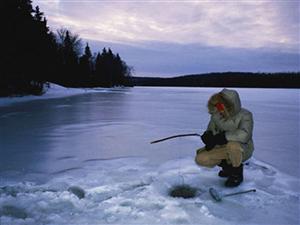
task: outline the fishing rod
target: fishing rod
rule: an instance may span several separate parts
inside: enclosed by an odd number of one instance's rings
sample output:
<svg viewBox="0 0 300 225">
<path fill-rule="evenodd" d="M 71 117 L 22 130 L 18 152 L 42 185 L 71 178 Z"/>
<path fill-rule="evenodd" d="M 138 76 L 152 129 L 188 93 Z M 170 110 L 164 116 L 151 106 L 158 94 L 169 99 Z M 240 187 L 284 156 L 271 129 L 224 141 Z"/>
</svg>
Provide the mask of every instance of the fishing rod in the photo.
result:
<svg viewBox="0 0 300 225">
<path fill-rule="evenodd" d="M 160 139 L 156 140 L 151 142 L 151 144 L 157 143 L 171 139 L 177 138 L 179 137 L 194 136 L 198 136 L 200 137 L 201 135 L 197 133 L 190 133 L 186 134 L 183 134 L 175 135 Z"/>
</svg>

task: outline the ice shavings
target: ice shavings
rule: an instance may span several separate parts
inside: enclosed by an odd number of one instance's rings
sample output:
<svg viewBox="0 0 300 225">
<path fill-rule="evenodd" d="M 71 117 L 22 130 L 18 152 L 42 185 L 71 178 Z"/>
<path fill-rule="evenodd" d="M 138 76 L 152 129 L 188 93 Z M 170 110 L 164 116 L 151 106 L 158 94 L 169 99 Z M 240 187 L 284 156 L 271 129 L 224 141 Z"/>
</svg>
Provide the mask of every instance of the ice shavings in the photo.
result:
<svg viewBox="0 0 300 225">
<path fill-rule="evenodd" d="M 113 171 L 112 179 L 96 172 L 102 166 L 96 164 L 87 176 L 79 177 L 71 183 L 61 183 L 65 175 L 61 175 L 60 179 L 55 179 L 43 185 L 37 185 L 33 183 L 22 183 L 1 187 L 0 197 L 1 221 L 5 225 L 13 221 L 17 224 L 28 224 L 28 221 L 38 224 L 85 224 L 89 223 L 96 224 L 136 223 L 159 224 L 169 223 L 176 224 L 219 224 L 221 220 L 223 224 L 237 223 L 246 224 L 263 223 L 266 214 L 272 214 L 277 221 L 292 224 L 297 221 L 296 216 L 296 208 L 299 204 L 299 193 L 290 186 L 296 179 L 278 171 L 271 176 L 263 173 L 263 169 L 266 165 L 270 170 L 276 170 L 271 166 L 253 159 L 245 169 L 247 179 L 242 185 L 234 190 L 244 190 L 251 187 L 257 189 L 257 193 L 229 197 L 217 204 L 209 195 L 207 187 L 215 184 L 205 181 L 208 176 L 216 183 L 220 179 L 216 175 L 217 170 L 206 171 L 193 164 L 192 158 L 186 158 L 179 160 L 166 162 L 157 168 L 148 165 L 146 161 L 138 162 L 128 159 L 105 161 L 106 172 Z M 202 190 L 199 195 L 192 199 L 173 198 L 168 195 L 168 188 L 183 182 Z M 85 197 L 79 198 L 71 189 L 84 191 Z M 119 164 L 130 166 L 138 169 L 128 170 L 124 175 L 124 167 Z M 217 190 L 223 193 L 233 191 L 219 186 Z M 88 183 L 92 178 L 100 181 Z M 117 172 L 123 179 L 118 179 Z M 251 164 L 256 165 L 248 169 Z M 259 181 L 254 177 L 260 177 Z"/>
</svg>

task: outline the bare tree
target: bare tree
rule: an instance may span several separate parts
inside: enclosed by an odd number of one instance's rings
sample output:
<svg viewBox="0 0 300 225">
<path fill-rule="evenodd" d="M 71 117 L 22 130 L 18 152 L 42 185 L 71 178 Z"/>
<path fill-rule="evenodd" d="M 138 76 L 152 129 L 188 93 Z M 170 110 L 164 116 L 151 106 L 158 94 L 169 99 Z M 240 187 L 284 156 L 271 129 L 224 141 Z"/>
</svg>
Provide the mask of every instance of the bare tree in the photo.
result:
<svg viewBox="0 0 300 225">
<path fill-rule="evenodd" d="M 65 47 L 66 43 L 66 39 L 69 34 L 69 39 L 71 47 L 72 45 L 73 50 L 77 55 L 77 56 L 81 54 L 82 50 L 82 41 L 80 38 L 78 34 L 73 34 L 72 32 L 65 28 L 61 28 L 57 30 L 57 34 L 56 36 L 57 42 L 61 47 Z"/>
</svg>

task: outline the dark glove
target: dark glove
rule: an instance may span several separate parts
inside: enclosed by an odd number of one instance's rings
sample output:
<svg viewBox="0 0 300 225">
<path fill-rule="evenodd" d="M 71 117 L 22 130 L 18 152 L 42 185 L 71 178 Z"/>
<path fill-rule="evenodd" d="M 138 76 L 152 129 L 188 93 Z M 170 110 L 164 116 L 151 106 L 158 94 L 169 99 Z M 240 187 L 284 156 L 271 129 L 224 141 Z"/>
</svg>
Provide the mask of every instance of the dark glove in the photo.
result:
<svg viewBox="0 0 300 225">
<path fill-rule="evenodd" d="M 214 136 L 212 132 L 213 131 L 207 131 L 205 132 L 201 135 L 201 139 L 205 145 L 205 149 L 208 151 L 212 149 L 213 149 L 213 147 L 217 144 L 214 144 Z"/>
<path fill-rule="evenodd" d="M 215 135 L 214 136 L 213 141 L 215 145 L 223 145 L 228 143 L 228 142 L 226 138 L 224 130 L 223 132 L 219 133 Z"/>
</svg>

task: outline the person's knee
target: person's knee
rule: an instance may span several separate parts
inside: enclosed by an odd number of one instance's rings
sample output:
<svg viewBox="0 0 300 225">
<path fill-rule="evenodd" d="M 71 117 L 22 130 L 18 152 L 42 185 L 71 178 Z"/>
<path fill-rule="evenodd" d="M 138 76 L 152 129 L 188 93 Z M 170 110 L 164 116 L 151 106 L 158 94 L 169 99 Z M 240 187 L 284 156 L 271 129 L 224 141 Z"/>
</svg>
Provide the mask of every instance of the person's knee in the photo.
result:
<svg viewBox="0 0 300 225">
<path fill-rule="evenodd" d="M 242 162 L 243 156 L 243 152 L 240 143 L 236 142 L 229 142 L 226 147 L 226 148 L 228 155 L 229 159 L 234 167 L 238 167 Z"/>
<path fill-rule="evenodd" d="M 239 142 L 238 142 L 231 141 L 226 144 L 226 148 L 228 152 L 232 152 L 241 151 L 241 146 Z"/>
<path fill-rule="evenodd" d="M 195 161 L 197 165 L 205 167 L 213 167 L 216 165 L 212 165 L 211 161 L 209 157 L 210 156 L 208 156 L 204 154 L 199 154 L 195 157 Z"/>
</svg>

